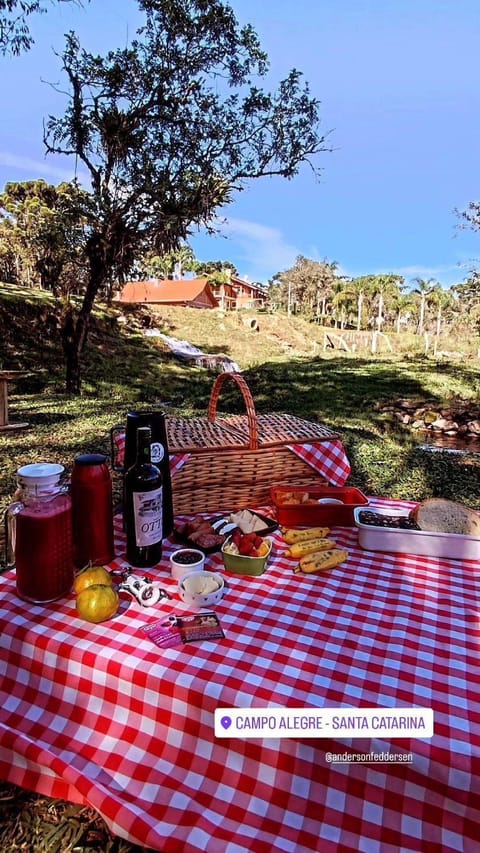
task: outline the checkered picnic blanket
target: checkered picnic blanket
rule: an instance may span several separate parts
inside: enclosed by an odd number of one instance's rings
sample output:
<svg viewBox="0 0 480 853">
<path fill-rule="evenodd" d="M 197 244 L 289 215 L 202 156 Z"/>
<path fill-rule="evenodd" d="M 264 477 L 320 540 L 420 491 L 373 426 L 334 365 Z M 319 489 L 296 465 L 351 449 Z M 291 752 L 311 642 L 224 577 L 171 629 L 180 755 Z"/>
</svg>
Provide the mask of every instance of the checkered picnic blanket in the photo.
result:
<svg viewBox="0 0 480 853">
<path fill-rule="evenodd" d="M 114 833 L 163 853 L 275 853 L 316 851 L 382 853 L 405 851 L 477 851 L 480 814 L 480 714 L 477 691 L 480 680 L 480 563 L 362 551 L 354 527 L 340 527 L 331 531 L 339 546 L 350 552 L 345 565 L 319 575 L 296 575 L 279 531 L 273 534 L 273 555 L 264 575 L 253 577 L 225 574 L 229 590 L 216 609 L 226 638 L 160 650 L 141 630 L 147 624 L 186 610 L 169 575 L 168 558 L 176 544 L 167 540 L 159 567 L 150 571 L 173 597 L 149 610 L 126 600 L 116 618 L 95 626 L 77 618 L 73 597 L 47 606 L 28 606 L 16 597 L 14 572 L 0 577 L 0 772 L 3 778 L 45 794 L 90 804 L 101 813 Z M 380 737 L 368 740 L 293 737 L 277 739 L 215 738 L 213 725 L 215 708 L 432 707 L 435 714 L 433 739 Z M 328 756 L 345 753 L 412 753 L 412 764 L 332 763 Z M 117 568 L 124 565 L 121 525 L 117 524 Z M 207 568 L 223 570 L 220 554 L 207 558 Z M 393 506 L 377 500 L 373 505 Z"/>
</svg>

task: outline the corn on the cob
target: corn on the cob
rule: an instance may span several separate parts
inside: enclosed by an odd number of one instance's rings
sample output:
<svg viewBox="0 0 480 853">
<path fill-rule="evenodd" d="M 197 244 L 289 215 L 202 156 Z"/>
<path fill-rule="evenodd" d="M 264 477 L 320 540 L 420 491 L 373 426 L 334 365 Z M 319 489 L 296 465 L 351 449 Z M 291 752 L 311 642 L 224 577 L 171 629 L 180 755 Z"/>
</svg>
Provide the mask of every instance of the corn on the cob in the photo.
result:
<svg viewBox="0 0 480 853">
<path fill-rule="evenodd" d="M 285 542 L 289 544 L 306 541 L 312 539 L 325 538 L 330 531 L 328 527 L 310 527 L 312 528 L 298 530 L 296 529 L 292 529 L 282 528 L 282 531 Z"/>
<path fill-rule="evenodd" d="M 289 557 L 300 558 L 308 554 L 319 551 L 327 550 L 335 547 L 335 541 L 325 538 L 318 538 L 309 540 L 292 544 L 284 554 Z"/>
<path fill-rule="evenodd" d="M 322 551 L 307 555 L 300 559 L 298 566 L 293 570 L 297 573 L 301 572 L 306 573 L 311 573 L 336 567 L 347 560 L 348 554 L 347 550 L 334 549 Z"/>
</svg>

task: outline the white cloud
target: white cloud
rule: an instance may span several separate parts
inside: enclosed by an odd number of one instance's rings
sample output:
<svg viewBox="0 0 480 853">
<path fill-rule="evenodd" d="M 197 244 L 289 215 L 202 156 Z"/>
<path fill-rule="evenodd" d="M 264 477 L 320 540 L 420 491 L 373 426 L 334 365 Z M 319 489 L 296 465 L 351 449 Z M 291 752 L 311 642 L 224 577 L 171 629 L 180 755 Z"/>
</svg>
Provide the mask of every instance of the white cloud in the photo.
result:
<svg viewBox="0 0 480 853">
<path fill-rule="evenodd" d="M 30 179 L 45 178 L 55 179 L 59 181 L 71 181 L 75 176 L 74 165 L 55 165 L 53 161 L 49 161 L 46 159 L 35 159 L 21 155 L 13 154 L 7 151 L 0 151 L 0 167 L 10 170 L 12 170 L 12 176 L 7 180 L 21 180 L 16 176 L 20 173 L 28 173 L 26 180 Z M 77 172 L 78 180 L 86 186 L 90 182 L 86 173 Z"/>
<path fill-rule="evenodd" d="M 421 278 L 427 280 L 430 278 L 440 278 L 446 274 L 450 274 L 459 270 L 458 266 L 446 265 L 435 266 L 413 265 L 393 269 L 393 272 L 406 278 L 415 277 Z"/>
<path fill-rule="evenodd" d="M 251 279 L 264 281 L 277 272 L 287 269 L 293 265 L 297 256 L 302 253 L 300 249 L 287 241 L 283 233 L 278 229 L 252 221 L 231 217 L 224 221 L 220 219 L 216 223 L 220 233 L 232 241 L 235 245 L 235 254 L 239 260 L 237 264 L 240 274 L 247 274 Z M 239 268 L 243 264 L 245 268 Z"/>
</svg>

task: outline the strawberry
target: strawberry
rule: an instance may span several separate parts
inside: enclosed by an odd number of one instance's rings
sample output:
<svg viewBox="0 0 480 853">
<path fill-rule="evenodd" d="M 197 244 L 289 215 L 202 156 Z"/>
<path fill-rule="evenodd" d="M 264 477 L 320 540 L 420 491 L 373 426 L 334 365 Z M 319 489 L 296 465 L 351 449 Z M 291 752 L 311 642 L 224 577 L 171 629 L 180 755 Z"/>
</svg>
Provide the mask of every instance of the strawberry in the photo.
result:
<svg viewBox="0 0 480 853">
<path fill-rule="evenodd" d="M 253 531 L 243 535 L 243 539 L 250 542 L 252 544 L 254 544 L 257 537 L 257 534 Z"/>
</svg>

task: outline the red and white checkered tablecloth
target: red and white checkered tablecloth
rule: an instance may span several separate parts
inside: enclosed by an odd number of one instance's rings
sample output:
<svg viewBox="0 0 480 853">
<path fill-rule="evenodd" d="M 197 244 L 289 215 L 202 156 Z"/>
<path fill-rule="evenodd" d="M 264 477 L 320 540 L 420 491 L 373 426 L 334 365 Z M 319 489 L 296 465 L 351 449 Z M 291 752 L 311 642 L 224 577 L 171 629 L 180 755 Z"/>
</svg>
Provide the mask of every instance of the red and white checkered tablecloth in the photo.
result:
<svg viewBox="0 0 480 853">
<path fill-rule="evenodd" d="M 279 534 L 274 534 L 274 557 L 261 577 L 228 575 L 228 593 L 216 608 L 226 639 L 161 650 L 142 634 L 143 625 L 186 609 L 175 595 L 175 583 L 169 579 L 168 557 L 175 545 L 167 541 L 160 566 L 152 571 L 175 598 L 150 610 L 133 602 L 109 622 L 93 626 L 77 618 L 73 598 L 45 606 L 28 606 L 16 597 L 13 572 L 0 577 L 0 774 L 2 778 L 48 795 L 90 804 L 101 813 L 115 834 L 164 853 L 276 853 L 314 851 L 393 853 L 400 851 L 477 851 L 480 814 L 480 564 L 364 551 L 358 545 L 355 527 L 333 529 L 338 545 L 349 550 L 347 564 L 320 575 L 294 575 Z M 214 738 L 214 708 L 297 707 L 298 708 L 433 707 L 434 738 L 316 739 L 297 737 L 274 739 Z M 412 764 L 328 764 L 327 754 L 344 752 L 413 753 Z M 207 567 L 221 569 L 219 554 L 209 557 Z"/>
<path fill-rule="evenodd" d="M 336 439 L 315 444 L 310 444 L 290 445 L 289 449 L 317 471 L 332 485 L 343 486 L 347 480 L 351 471 L 351 467 L 343 445 L 341 441 Z"/>
</svg>

